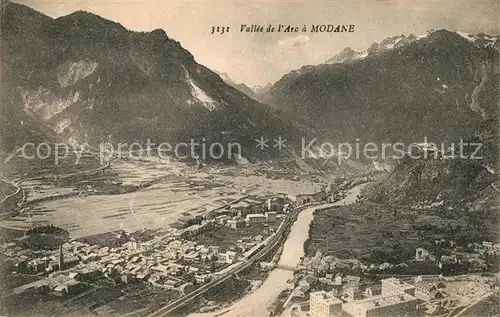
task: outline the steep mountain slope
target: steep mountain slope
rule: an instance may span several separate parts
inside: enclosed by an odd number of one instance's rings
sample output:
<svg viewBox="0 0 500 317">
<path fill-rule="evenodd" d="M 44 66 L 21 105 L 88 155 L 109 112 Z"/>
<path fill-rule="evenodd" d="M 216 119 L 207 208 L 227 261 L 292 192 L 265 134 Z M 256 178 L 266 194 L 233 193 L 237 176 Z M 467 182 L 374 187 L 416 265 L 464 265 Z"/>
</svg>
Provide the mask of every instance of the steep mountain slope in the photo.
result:
<svg viewBox="0 0 500 317">
<path fill-rule="evenodd" d="M 252 86 L 252 89 L 259 98 L 267 93 L 267 92 L 272 86 L 272 85 L 269 81 L 267 84 L 263 85 L 256 85 Z"/>
<path fill-rule="evenodd" d="M 446 148 L 453 142 L 458 147 L 458 141 L 481 143 L 482 147 L 477 155 L 482 159 L 469 159 L 444 157 L 423 159 L 413 159 L 407 156 L 397 162 L 393 170 L 365 188 L 361 199 L 394 205 L 400 204 L 421 208 L 433 208 L 479 210 L 492 220 L 498 209 L 496 201 L 498 197 L 498 155 L 499 151 L 498 120 L 500 99 L 499 37 L 482 34 L 472 35 L 439 30 L 430 32 L 418 37 L 411 35 L 390 37 L 379 43 L 372 44 L 367 50 L 359 52 L 347 48 L 321 65 L 303 67 L 286 75 L 271 88 L 264 100 L 313 126 L 319 134 L 338 142 L 353 141 L 358 138 L 361 142 L 404 142 L 407 146 L 414 142 L 421 143 L 426 136 L 429 142 L 446 142 Z M 466 148 L 466 152 L 474 149 Z"/>
<path fill-rule="evenodd" d="M 272 84 L 268 83 L 264 85 L 255 85 L 251 86 L 251 87 L 244 83 L 238 83 L 231 78 L 227 73 L 223 72 L 222 73 L 218 73 L 224 82 L 229 85 L 250 97 L 262 103 L 262 98 L 272 86 Z"/>
<path fill-rule="evenodd" d="M 415 160 L 405 156 L 396 166 L 393 171 L 383 178 L 365 189 L 364 194 L 369 200 L 379 201 L 385 203 L 427 206 L 434 204 L 449 206 L 455 206 L 470 202 L 481 196 L 483 191 L 487 189 L 494 193 L 492 184 L 497 178 L 478 162 L 472 160 L 460 159 L 436 160 L 437 159 Z"/>
<path fill-rule="evenodd" d="M 241 92 L 250 97 L 257 100 L 254 91 L 250 87 L 243 83 L 238 83 L 231 78 L 227 73 L 223 72 L 218 73 L 218 74 L 225 83 L 240 91 Z"/>
<path fill-rule="evenodd" d="M 286 75 L 273 86 L 263 100 L 281 110 L 286 111 L 296 118 L 302 118 L 317 130 L 319 134 L 338 141 L 352 141 L 358 138 L 363 142 L 422 142 L 424 137 L 435 142 L 454 140 L 471 133 L 485 120 L 497 116 L 498 106 L 492 102 L 492 96 L 498 96 L 498 38 L 488 36 L 469 37 L 444 30 L 430 31 L 422 36 L 400 36 L 388 38 L 379 44 L 374 44 L 365 52 L 345 51 L 328 64 L 304 67 Z M 482 108 L 477 107 L 477 99 L 483 99 Z"/>
<path fill-rule="evenodd" d="M 196 62 L 191 54 L 162 30 L 155 30 L 147 33 L 129 31 L 119 24 L 86 12 L 78 12 L 54 19 L 21 5 L 5 2 L 3 7 L 2 34 L 4 97 L 6 102 L 2 103 L 2 119 L 6 124 L 2 130 L 2 141 L 4 149 L 9 150 L 36 135 L 40 134 L 42 139 L 49 133 L 79 143 L 87 142 L 96 145 L 102 142 L 139 142 L 144 145 L 148 139 L 157 144 L 161 142 L 174 142 L 207 139 L 207 143 L 237 141 L 244 147 L 244 155 L 262 157 L 261 151 L 255 148 L 255 139 L 262 135 L 271 137 L 285 134 L 290 139 L 299 134 L 295 128 L 281 119 L 276 111 L 270 109 L 224 83 L 218 75 Z M 265 155 L 275 155 L 271 148 Z"/>
<path fill-rule="evenodd" d="M 394 210 L 394 214 L 403 211 L 413 219 L 432 217 L 439 217 L 451 221 L 460 221 L 465 224 L 468 229 L 457 233 L 456 238 L 468 242 L 476 240 L 482 241 L 487 240 L 498 241 L 498 231 L 500 208 L 498 201 L 500 193 L 500 183 L 497 175 L 493 174 L 478 161 L 457 159 L 437 160 L 433 159 L 425 160 L 416 160 L 407 158 L 400 161 L 393 171 L 363 189 L 360 199 L 376 203 Z"/>
<path fill-rule="evenodd" d="M 500 101 L 498 85 L 481 87 L 475 90 L 474 102 L 476 107 L 483 110 L 485 114 L 490 114 L 474 128 L 472 132 L 463 137 L 463 145 L 455 143 L 453 147 L 448 148 L 445 152 L 432 150 L 425 157 L 421 151 L 421 158 L 412 157 L 408 154 L 398 161 L 393 170 L 365 188 L 362 194 L 363 199 L 391 205 L 402 205 L 419 208 L 428 208 L 445 212 L 458 212 L 455 216 L 468 215 L 473 218 L 471 211 L 486 220 L 490 221 L 489 225 L 495 233 L 500 207 L 497 202 L 500 195 L 500 183 L 498 178 L 500 146 L 500 140 L 498 130 L 498 116 L 493 116 Z M 498 74 L 495 80 L 498 84 Z M 489 81 L 490 85 L 495 81 Z"/>
</svg>

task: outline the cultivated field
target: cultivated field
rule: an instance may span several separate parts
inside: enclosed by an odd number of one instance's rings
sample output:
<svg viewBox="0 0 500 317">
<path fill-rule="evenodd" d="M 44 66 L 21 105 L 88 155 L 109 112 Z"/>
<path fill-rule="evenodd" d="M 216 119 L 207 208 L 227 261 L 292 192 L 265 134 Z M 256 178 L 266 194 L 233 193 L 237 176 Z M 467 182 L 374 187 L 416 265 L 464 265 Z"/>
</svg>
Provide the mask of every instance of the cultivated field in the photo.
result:
<svg viewBox="0 0 500 317">
<path fill-rule="evenodd" d="M 122 229 L 130 231 L 145 229 L 152 229 L 167 228 L 178 219 L 181 215 L 186 213 L 194 216 L 215 208 L 222 206 L 229 201 L 242 197 L 239 193 L 233 192 L 221 187 L 210 189 L 203 186 L 193 186 L 186 181 L 172 180 L 137 192 L 119 195 L 105 195 L 75 196 L 63 199 L 42 202 L 23 211 L 21 215 L 2 222 L 2 226 L 11 229 L 25 230 L 34 225 L 52 224 L 70 232 L 70 236 L 75 238 L 108 232 L 112 232 Z"/>
<path fill-rule="evenodd" d="M 22 232 L 31 227 L 47 224 L 52 224 L 68 231 L 71 237 L 75 238 L 121 230 L 131 231 L 150 229 L 167 229 L 181 217 L 203 215 L 209 211 L 223 206 L 248 194 L 257 195 L 268 195 L 274 193 L 296 194 L 301 193 L 313 193 L 319 191 L 321 185 L 307 180 L 270 179 L 263 175 L 254 175 L 251 168 L 239 168 L 229 174 L 218 173 L 217 169 L 209 168 L 198 169 L 176 162 L 165 164 L 153 161 L 119 161 L 112 162 L 111 171 L 105 175 L 112 175 L 121 181 L 123 185 L 131 185 L 135 186 L 154 181 L 154 185 L 130 193 L 111 195 L 89 194 L 76 194 L 76 188 L 65 186 L 60 187 L 37 180 L 28 180 L 23 183 L 28 202 L 36 199 L 52 197 L 27 205 L 18 216 L 3 220 L 1 226 L 9 232 Z M 72 193 L 76 195 L 54 199 L 55 197 Z"/>
</svg>

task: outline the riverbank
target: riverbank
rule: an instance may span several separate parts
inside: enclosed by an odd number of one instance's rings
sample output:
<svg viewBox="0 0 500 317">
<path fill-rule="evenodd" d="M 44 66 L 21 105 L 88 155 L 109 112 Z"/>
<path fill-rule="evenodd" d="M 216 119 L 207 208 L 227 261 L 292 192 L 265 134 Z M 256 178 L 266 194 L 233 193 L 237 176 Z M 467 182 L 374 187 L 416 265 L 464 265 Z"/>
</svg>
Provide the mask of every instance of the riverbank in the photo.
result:
<svg viewBox="0 0 500 317">
<path fill-rule="evenodd" d="M 269 308 L 282 291 L 289 288 L 287 281 L 293 277 L 293 271 L 277 268 L 270 272 L 267 279 L 263 283 L 257 290 L 249 294 L 230 306 L 215 312 L 199 314 L 190 314 L 189 317 L 235 317 L 239 316 L 252 317 L 260 317 L 269 316 Z M 283 249 L 278 265 L 280 267 L 296 267 L 304 253 L 303 245 L 308 238 L 308 233 L 309 225 L 312 221 L 314 217 L 313 215 L 315 210 L 331 207 L 338 205 L 346 205 L 354 203 L 361 190 L 367 184 L 362 184 L 352 188 L 343 199 L 335 203 L 325 204 L 311 207 L 304 210 L 298 215 L 297 219 L 293 225 L 287 239 L 284 244 Z"/>
</svg>

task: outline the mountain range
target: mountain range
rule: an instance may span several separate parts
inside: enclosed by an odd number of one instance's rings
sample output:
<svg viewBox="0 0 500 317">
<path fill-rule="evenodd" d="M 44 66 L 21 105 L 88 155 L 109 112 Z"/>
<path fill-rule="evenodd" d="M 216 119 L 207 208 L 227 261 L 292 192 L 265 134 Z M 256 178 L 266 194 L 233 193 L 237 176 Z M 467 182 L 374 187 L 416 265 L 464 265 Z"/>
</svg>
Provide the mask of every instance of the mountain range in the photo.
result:
<svg viewBox="0 0 500 317">
<path fill-rule="evenodd" d="M 260 101 L 260 97 L 266 93 L 272 86 L 272 84 L 268 83 L 264 85 L 254 85 L 250 87 L 244 83 L 238 83 L 231 78 L 227 73 L 223 72 L 218 73 L 222 80 L 227 84 L 237 89 L 253 99 Z"/>
<path fill-rule="evenodd" d="M 383 143 L 403 142 L 407 145 L 414 142 L 422 144 L 426 140 L 437 144 L 444 143 L 445 148 L 461 139 L 483 145 L 479 151 L 481 159 L 445 158 L 411 159 L 406 155 L 394 165 L 393 169 L 365 188 L 361 199 L 387 204 L 403 205 L 421 208 L 441 208 L 449 211 L 455 208 L 479 211 L 495 225 L 499 207 L 495 202 L 498 197 L 498 157 L 500 141 L 498 133 L 498 120 L 500 100 L 500 65 L 499 61 L 500 37 L 483 34 L 471 34 L 441 30 L 431 30 L 419 36 L 409 35 L 394 36 L 373 44 L 364 51 L 356 51 L 348 47 L 322 64 L 315 66 L 306 66 L 285 75 L 263 96 L 262 100 L 300 120 L 307 122 L 317 133 L 337 142 L 353 141 Z"/>
<path fill-rule="evenodd" d="M 332 64 L 345 63 L 364 58 L 370 55 L 378 54 L 395 48 L 399 48 L 424 38 L 436 31 L 434 30 L 430 30 L 423 34 L 418 36 L 411 34 L 407 36 L 403 34 L 399 36 L 394 36 L 386 38 L 379 43 L 375 42 L 368 48 L 362 51 L 354 51 L 351 47 L 347 47 L 343 50 L 325 62 L 323 64 Z M 456 33 L 477 46 L 486 48 L 489 47 L 494 47 L 499 48 L 500 44 L 499 40 L 500 36 L 492 36 L 482 33 L 476 35 L 458 31 Z"/>
<path fill-rule="evenodd" d="M 80 11 L 54 19 L 25 6 L 6 1 L 3 5 L 2 39 L 4 98 L 2 105 L 2 146 L 7 152 L 28 140 L 49 138 L 64 139 L 76 143 L 87 143 L 95 146 L 101 142 L 144 142 L 148 139 L 155 143 L 187 141 L 191 139 L 226 142 L 237 140 L 245 148 L 245 155 L 261 157 L 273 153 L 271 149 L 264 154 L 254 146 L 256 137 L 265 136 L 274 137 L 285 134 L 290 139 L 300 134 L 289 120 L 283 120 L 278 111 L 258 102 L 228 85 L 214 72 L 196 62 L 192 54 L 183 48 L 180 43 L 172 39 L 162 30 L 147 32 L 135 32 L 126 29 L 121 25 L 87 12 Z"/>
<path fill-rule="evenodd" d="M 444 30 L 432 30 L 420 36 L 411 35 L 390 37 L 379 44 L 375 43 L 366 50 L 359 53 L 348 47 L 322 65 L 306 66 L 285 75 L 271 87 L 261 99 L 276 108 L 288 113 L 295 118 L 309 123 L 317 134 L 340 142 L 353 141 L 357 138 L 362 142 L 422 142 L 424 137 L 435 142 L 455 140 L 473 134 L 478 126 L 489 120 L 496 120 L 498 111 L 499 50 L 500 42 L 497 37 L 480 34 L 476 36 Z"/>
<path fill-rule="evenodd" d="M 80 11 L 54 19 L 25 6 L 5 1 L 3 5 L 2 70 L 2 104 L 1 145 L 6 152 L 29 140 L 65 140 L 96 145 L 102 142 L 174 142 L 205 138 L 215 141 L 229 142 L 236 140 L 243 145 L 245 154 L 250 159 L 269 159 L 279 154 L 271 148 L 264 152 L 255 147 L 255 138 L 284 136 L 292 144 L 300 144 L 299 138 L 309 136 L 340 142 L 421 142 L 425 136 L 432 142 L 452 142 L 460 138 L 479 139 L 485 142 L 489 160 L 484 165 L 495 166 L 496 155 L 499 91 L 499 37 L 482 34 L 473 35 L 443 30 L 432 30 L 420 36 L 402 35 L 390 37 L 360 52 L 347 48 L 321 65 L 304 67 L 286 74 L 272 86 L 252 87 L 234 81 L 227 74 L 215 72 L 197 63 L 192 54 L 161 30 L 138 32 L 127 30 L 121 25 L 87 12 Z"/>
</svg>

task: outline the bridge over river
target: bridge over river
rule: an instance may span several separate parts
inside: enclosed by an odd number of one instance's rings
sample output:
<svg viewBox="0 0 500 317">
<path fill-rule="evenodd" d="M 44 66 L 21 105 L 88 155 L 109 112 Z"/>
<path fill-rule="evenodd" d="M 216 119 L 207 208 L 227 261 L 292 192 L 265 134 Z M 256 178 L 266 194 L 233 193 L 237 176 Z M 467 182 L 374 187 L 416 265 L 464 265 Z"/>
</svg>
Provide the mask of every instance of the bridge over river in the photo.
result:
<svg viewBox="0 0 500 317">
<path fill-rule="evenodd" d="M 295 267 L 294 267 L 290 265 L 286 265 L 282 264 L 283 265 L 278 265 L 276 268 L 276 269 L 289 271 L 293 272 L 295 271 Z"/>
<path fill-rule="evenodd" d="M 282 253 L 277 267 L 271 271 L 268 277 L 258 289 L 244 297 L 229 307 L 225 308 L 221 311 L 199 314 L 192 314 L 187 317 L 233 317 L 237 316 L 254 317 L 263 317 L 269 315 L 268 309 L 281 292 L 289 287 L 287 281 L 293 277 L 293 271 L 304 255 L 303 246 L 308 237 L 308 233 L 309 225 L 313 219 L 313 214 L 316 209 L 321 209 L 331 207 L 337 205 L 346 205 L 354 203 L 360 191 L 367 184 L 361 184 L 351 189 L 346 197 L 342 200 L 336 203 L 318 205 L 312 206 L 300 212 L 296 220 L 292 226 L 289 234 L 284 244 Z"/>
</svg>

